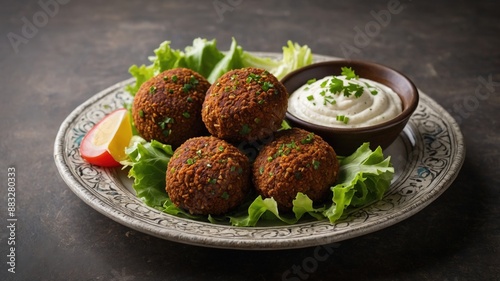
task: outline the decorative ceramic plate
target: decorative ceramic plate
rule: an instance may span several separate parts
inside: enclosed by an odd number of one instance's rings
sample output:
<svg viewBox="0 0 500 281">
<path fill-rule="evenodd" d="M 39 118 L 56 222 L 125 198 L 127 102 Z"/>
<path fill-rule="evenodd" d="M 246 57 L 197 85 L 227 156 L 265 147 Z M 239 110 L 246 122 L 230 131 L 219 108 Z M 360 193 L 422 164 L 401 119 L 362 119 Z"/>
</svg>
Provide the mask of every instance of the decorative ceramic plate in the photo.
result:
<svg viewBox="0 0 500 281">
<path fill-rule="evenodd" d="M 359 236 L 382 229 L 401 221 L 420 211 L 443 193 L 456 177 L 464 160 L 465 152 L 463 137 L 457 124 L 443 108 L 425 94 L 420 91 L 420 103 L 404 130 L 393 144 L 383 152 L 387 155 L 391 155 L 396 173 L 390 188 L 382 200 L 355 211 L 345 219 L 334 224 L 326 220 L 320 221 L 312 221 L 290 225 L 258 227 L 237 227 L 207 223 L 176 217 L 146 206 L 133 192 L 131 179 L 127 178 L 126 172 L 118 168 L 101 168 L 86 163 L 79 154 L 79 145 L 84 135 L 107 114 L 131 102 L 132 98 L 124 89 L 125 85 L 133 83 L 133 79 L 129 79 L 98 93 L 75 109 L 63 122 L 56 137 L 54 157 L 56 165 L 62 177 L 72 191 L 86 203 L 104 215 L 122 224 L 138 231 L 169 240 L 201 246 L 238 249 L 274 249 L 297 248 L 331 243 Z M 315 61 L 333 60 L 338 58 L 315 55 Z M 259 55 L 279 58 L 280 55 L 272 53 L 255 53 Z"/>
</svg>

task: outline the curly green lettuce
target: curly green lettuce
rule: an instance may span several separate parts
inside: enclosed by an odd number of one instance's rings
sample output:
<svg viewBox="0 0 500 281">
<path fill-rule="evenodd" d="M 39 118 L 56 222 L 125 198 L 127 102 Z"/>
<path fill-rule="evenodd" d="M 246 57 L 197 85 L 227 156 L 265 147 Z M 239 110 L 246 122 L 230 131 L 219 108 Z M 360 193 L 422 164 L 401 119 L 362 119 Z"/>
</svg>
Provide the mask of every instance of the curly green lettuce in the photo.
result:
<svg viewBox="0 0 500 281">
<path fill-rule="evenodd" d="M 277 224 L 281 223 L 290 224 L 296 223 L 305 216 L 319 220 L 328 219 L 332 224 L 348 215 L 349 210 L 361 207 L 381 199 L 389 187 L 394 173 L 394 169 L 391 164 L 390 157 L 385 158 L 380 147 L 372 151 L 367 142 L 359 147 L 357 151 L 347 157 L 340 157 L 339 179 L 335 185 L 331 187 L 333 194 L 332 200 L 328 205 L 314 206 L 313 201 L 306 195 L 299 193 L 294 200 L 291 214 L 281 214 L 278 209 L 277 202 L 272 198 L 263 198 L 259 196 L 250 197 L 245 203 L 234 211 L 224 216 L 213 217 L 209 216 L 194 216 L 174 205 L 170 200 L 165 190 L 165 179 L 168 162 L 173 154 L 172 147 L 153 141 L 149 143 L 135 136 L 134 140 L 127 150 L 129 160 L 123 163 L 131 167 L 128 175 L 134 178 L 133 187 L 139 197 L 146 205 L 163 211 L 169 214 L 193 219 L 209 221 L 213 223 L 229 223 L 234 226 L 255 226 L 259 223 Z"/>
<path fill-rule="evenodd" d="M 351 155 L 347 157 L 340 157 L 339 162 L 340 166 L 339 171 L 339 178 L 336 185 L 331 187 L 333 194 L 331 203 L 321 206 L 314 207 L 312 200 L 302 193 L 298 193 L 293 203 L 293 210 L 294 217 L 287 217 L 279 214 L 276 202 L 273 198 L 269 198 L 263 199 L 259 197 L 254 200 L 245 214 L 239 214 L 235 216 L 230 216 L 231 223 L 236 226 L 255 226 L 260 219 L 280 221 L 291 224 L 295 223 L 301 219 L 304 214 L 307 214 L 314 218 L 319 220 L 328 219 L 332 224 L 348 215 L 348 209 L 362 207 L 381 199 L 390 186 L 394 173 L 394 169 L 390 161 L 390 156 L 385 159 L 380 146 L 374 152 L 369 148 L 369 143 L 364 143 Z"/>
<path fill-rule="evenodd" d="M 309 47 L 288 41 L 286 46 L 283 47 L 283 52 L 282 59 L 278 60 L 256 56 L 251 53 L 246 51 L 232 38 L 230 49 L 225 52 L 220 51 L 217 47 L 215 39 L 211 40 L 196 38 L 191 46 L 187 46 L 182 50 L 174 49 L 170 47 L 171 41 L 163 41 L 158 48 L 153 51 L 155 55 L 148 57 L 152 64 L 139 66 L 133 65 L 129 68 L 129 72 L 135 79 L 135 83 L 126 87 L 127 91 L 134 96 L 144 82 L 165 70 L 183 66 L 199 73 L 212 83 L 219 77 L 230 70 L 245 67 L 257 67 L 265 69 L 272 73 L 279 79 L 283 78 L 289 72 L 312 63 L 313 59 L 312 53 Z"/>
<path fill-rule="evenodd" d="M 125 167 L 130 166 L 128 176 L 134 178 L 133 187 L 138 197 L 147 205 L 156 208 L 161 207 L 168 198 L 165 188 L 166 182 L 165 175 L 168 163 L 173 153 L 173 151 L 170 145 L 166 145 L 154 140 L 148 143 L 140 137 L 134 136 L 131 141 L 131 145 L 125 150 L 128 156 L 128 160 L 121 162 Z"/>
</svg>

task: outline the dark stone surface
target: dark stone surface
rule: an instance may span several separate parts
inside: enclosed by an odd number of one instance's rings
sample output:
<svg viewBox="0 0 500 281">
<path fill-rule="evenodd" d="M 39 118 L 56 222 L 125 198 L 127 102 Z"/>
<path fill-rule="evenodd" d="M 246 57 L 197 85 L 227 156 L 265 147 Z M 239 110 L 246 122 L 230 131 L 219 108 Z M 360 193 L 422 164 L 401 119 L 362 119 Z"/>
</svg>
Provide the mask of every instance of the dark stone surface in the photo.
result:
<svg viewBox="0 0 500 281">
<path fill-rule="evenodd" d="M 0 91 L 2 99 L 0 106 L 0 183 L 0 220 L 4 226 L 0 227 L 0 280 L 348 280 L 500 280 L 500 178 L 498 174 L 500 97 L 500 1 L 402 1 L 377 29 L 374 16 L 394 1 L 253 1 L 75 1 L 60 1 L 57 11 L 44 18 L 41 3 L 57 3 L 53 0 L 4 2 L 0 9 Z M 222 49 L 227 49 L 233 35 L 246 50 L 279 52 L 288 39 L 309 45 L 315 53 L 375 61 L 396 68 L 409 76 L 419 88 L 438 102 L 458 120 L 466 140 L 467 155 L 459 177 L 440 198 L 411 218 L 378 232 L 331 245 L 333 252 L 311 272 L 284 277 L 285 273 L 314 255 L 315 248 L 277 251 L 240 251 L 203 248 L 165 241 L 127 228 L 94 211 L 71 192 L 60 177 L 53 161 L 53 142 L 60 124 L 73 109 L 99 91 L 130 76 L 127 72 L 129 65 L 147 63 L 147 57 L 163 40 L 170 40 L 174 48 L 184 48 L 196 37 L 215 38 Z M 7 184 L 7 167 L 15 167 L 17 189 L 16 274 L 8 273 Z M 39 25 L 17 48 L 9 40 L 8 33 L 22 34 L 26 20 Z M 478 99 L 479 77 L 493 81 L 489 94 Z M 233 3 L 236 7 L 219 14 L 213 3 Z M 367 28 L 372 36 L 362 43 L 356 30 Z M 345 52 L 347 45 L 358 46 L 351 54 Z"/>
</svg>

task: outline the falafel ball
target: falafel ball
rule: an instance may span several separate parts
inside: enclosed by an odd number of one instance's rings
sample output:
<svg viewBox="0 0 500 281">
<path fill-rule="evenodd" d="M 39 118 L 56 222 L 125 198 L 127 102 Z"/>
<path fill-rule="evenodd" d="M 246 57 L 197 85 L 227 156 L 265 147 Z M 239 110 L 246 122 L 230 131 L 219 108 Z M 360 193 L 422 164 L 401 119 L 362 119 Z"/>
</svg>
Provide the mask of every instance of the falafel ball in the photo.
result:
<svg viewBox="0 0 500 281">
<path fill-rule="evenodd" d="M 292 202 L 300 191 L 316 203 L 325 200 L 330 193 L 330 187 L 336 182 L 338 175 L 339 165 L 334 149 L 318 135 L 298 128 L 293 128 L 288 130 L 278 132 L 275 139 L 264 146 L 259 153 L 254 162 L 253 167 L 253 182 L 258 193 L 264 197 L 273 197 L 278 204 L 279 209 L 285 211 L 290 211 L 293 206 Z"/>
<path fill-rule="evenodd" d="M 246 68 L 232 70 L 222 75 L 208 90 L 202 109 L 202 119 L 209 132 L 213 135 L 231 142 L 252 141 L 268 137 L 281 127 L 288 105 L 288 93 L 284 86 L 274 75 L 263 69 L 248 67 Z"/>
<path fill-rule="evenodd" d="M 173 203 L 180 208 L 188 210 L 191 214 L 210 215 L 218 215 L 223 214 L 241 204 L 249 192 L 251 184 L 251 168 L 248 158 L 234 146 L 225 141 L 212 136 L 190 138 L 176 149 L 169 162 L 166 173 L 166 190 Z"/>
<path fill-rule="evenodd" d="M 177 68 L 167 70 L 159 74 L 142 84 L 134 99 L 132 110 L 133 121 L 140 135 L 148 141 L 155 140 L 177 147 L 189 138 L 208 134 L 208 133 L 201 119 L 201 109 L 205 96 L 210 84 L 204 77 L 192 70 L 185 68 Z"/>
</svg>

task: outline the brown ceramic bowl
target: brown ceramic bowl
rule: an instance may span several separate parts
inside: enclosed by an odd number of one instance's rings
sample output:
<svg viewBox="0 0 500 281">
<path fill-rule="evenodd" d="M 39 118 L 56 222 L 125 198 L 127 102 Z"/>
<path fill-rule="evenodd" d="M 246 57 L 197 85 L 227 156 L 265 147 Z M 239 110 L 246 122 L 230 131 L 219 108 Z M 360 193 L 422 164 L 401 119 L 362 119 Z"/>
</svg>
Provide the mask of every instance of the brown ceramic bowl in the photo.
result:
<svg viewBox="0 0 500 281">
<path fill-rule="evenodd" d="M 319 79 L 329 75 L 340 75 L 341 71 L 341 67 L 351 67 L 360 78 L 370 79 L 385 85 L 393 89 L 402 100 L 403 111 L 396 117 L 383 123 L 359 128 L 337 128 L 319 125 L 314 124 L 300 119 L 296 117 L 289 112 L 286 113 L 286 120 L 293 126 L 305 129 L 320 136 L 332 146 L 338 155 L 346 156 L 352 154 L 359 146 L 365 142 L 369 142 L 372 149 L 380 145 L 383 149 L 388 147 L 399 135 L 407 123 L 410 117 L 417 107 L 419 99 L 418 91 L 414 84 L 406 76 L 395 70 L 382 65 L 364 61 L 342 60 L 335 60 L 333 61 L 319 62 L 294 71 L 285 76 L 281 81 L 284 85 L 290 94 L 303 85 L 309 80 L 314 78 Z"/>
</svg>

